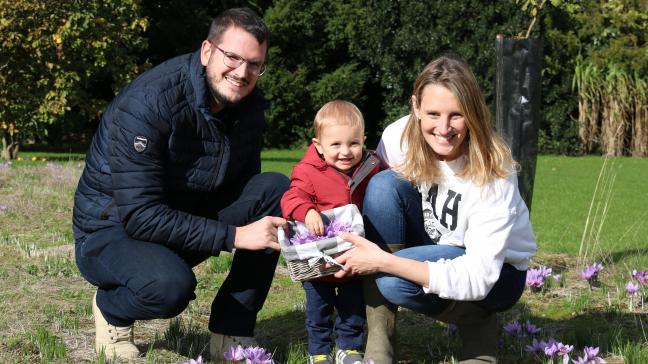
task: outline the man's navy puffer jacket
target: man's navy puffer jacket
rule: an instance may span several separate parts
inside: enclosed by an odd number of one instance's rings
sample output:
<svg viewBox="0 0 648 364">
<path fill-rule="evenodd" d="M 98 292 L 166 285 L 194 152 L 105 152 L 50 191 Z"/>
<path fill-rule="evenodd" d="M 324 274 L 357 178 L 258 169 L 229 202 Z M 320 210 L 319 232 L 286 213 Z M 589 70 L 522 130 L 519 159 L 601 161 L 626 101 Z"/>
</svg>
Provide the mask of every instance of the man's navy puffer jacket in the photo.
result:
<svg viewBox="0 0 648 364">
<path fill-rule="evenodd" d="M 232 202 L 252 176 L 260 172 L 260 155 L 266 103 L 256 90 L 235 107 L 229 107 L 215 115 L 208 111 L 209 94 L 199 51 L 172 59 L 142 74 L 124 89 L 107 108 L 86 156 L 86 164 L 75 194 L 73 221 L 75 238 L 121 223 L 129 236 L 135 239 L 163 244 L 173 249 L 217 256 L 221 250 L 231 251 L 236 229 L 214 220 L 217 210 Z M 135 149 L 136 140 L 140 148 L 146 146 L 141 152 Z"/>
</svg>

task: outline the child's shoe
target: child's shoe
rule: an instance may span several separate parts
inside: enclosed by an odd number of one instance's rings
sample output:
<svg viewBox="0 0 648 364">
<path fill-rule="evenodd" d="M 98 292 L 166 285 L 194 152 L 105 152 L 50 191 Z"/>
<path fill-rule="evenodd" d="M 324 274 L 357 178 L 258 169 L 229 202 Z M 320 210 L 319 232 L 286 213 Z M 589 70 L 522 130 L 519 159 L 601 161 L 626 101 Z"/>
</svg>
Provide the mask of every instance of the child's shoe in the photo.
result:
<svg viewBox="0 0 648 364">
<path fill-rule="evenodd" d="M 339 350 L 338 348 L 336 355 L 336 364 L 362 364 L 363 357 L 359 351 L 351 349 L 345 350 Z"/>
<path fill-rule="evenodd" d="M 333 364 L 331 359 L 329 355 L 324 354 L 321 354 L 317 355 L 311 355 L 309 358 L 309 364 Z"/>
</svg>

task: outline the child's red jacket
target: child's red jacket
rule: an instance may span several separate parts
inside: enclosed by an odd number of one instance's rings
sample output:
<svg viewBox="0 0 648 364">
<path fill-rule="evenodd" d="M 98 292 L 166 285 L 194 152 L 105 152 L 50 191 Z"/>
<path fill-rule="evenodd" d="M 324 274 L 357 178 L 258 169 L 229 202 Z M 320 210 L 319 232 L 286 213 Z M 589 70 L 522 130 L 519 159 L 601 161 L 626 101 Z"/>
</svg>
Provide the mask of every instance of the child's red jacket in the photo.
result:
<svg viewBox="0 0 648 364">
<path fill-rule="evenodd" d="M 365 151 L 362 160 L 355 168 L 351 177 L 329 166 L 319 155 L 313 144 L 311 144 L 301 161 L 293 167 L 290 188 L 283 196 L 281 200 L 282 213 L 284 218 L 304 222 L 305 216 L 309 209 L 314 209 L 319 212 L 352 203 L 356 204 L 361 211 L 362 202 L 369 179 L 380 170 L 380 162 L 373 152 Z"/>
</svg>

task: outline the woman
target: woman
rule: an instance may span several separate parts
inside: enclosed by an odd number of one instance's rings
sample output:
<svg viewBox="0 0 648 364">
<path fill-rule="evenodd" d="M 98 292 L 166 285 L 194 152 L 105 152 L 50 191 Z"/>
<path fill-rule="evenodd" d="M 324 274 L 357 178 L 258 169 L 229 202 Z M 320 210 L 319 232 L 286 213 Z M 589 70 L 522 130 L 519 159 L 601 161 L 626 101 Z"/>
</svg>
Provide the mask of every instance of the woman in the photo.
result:
<svg viewBox="0 0 648 364">
<path fill-rule="evenodd" d="M 497 332 L 498 328 L 495 313 L 509 309 L 518 301 L 524 288 L 528 262 L 536 250 L 535 238 L 529 221 L 529 212 L 517 189 L 516 165 L 506 144 L 496 133 L 491 124 L 489 112 L 474 76 L 464 61 L 448 57 L 440 57 L 427 65 L 416 80 L 411 98 L 411 115 L 396 122 L 386 129 L 378 149 L 381 156 L 392 168 L 375 175 L 367 188 L 364 203 L 365 226 L 368 240 L 348 234 L 341 236 L 357 246 L 336 259 L 346 267 L 336 275 L 361 274 L 374 274 L 377 288 L 387 301 L 384 309 L 368 300 L 380 319 L 368 318 L 369 334 L 365 358 L 380 364 L 392 362 L 393 321 L 394 309 L 389 310 L 389 304 L 402 306 L 457 325 L 463 345 L 461 358 L 463 363 L 496 362 Z M 385 252 L 379 246 L 404 242 L 405 248 L 392 254 Z M 376 297 L 368 283 L 366 297 Z"/>
</svg>

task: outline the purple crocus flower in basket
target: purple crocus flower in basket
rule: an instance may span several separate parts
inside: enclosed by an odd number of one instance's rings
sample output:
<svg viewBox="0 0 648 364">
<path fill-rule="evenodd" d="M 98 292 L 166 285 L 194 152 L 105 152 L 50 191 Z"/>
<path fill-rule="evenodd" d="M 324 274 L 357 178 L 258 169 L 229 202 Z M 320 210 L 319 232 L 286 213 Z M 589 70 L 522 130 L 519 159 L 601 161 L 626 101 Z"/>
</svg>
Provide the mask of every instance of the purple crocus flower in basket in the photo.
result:
<svg viewBox="0 0 648 364">
<path fill-rule="evenodd" d="M 334 220 L 324 226 L 324 234 L 320 236 L 313 234 L 309 232 L 305 233 L 293 232 L 295 233 L 288 238 L 290 245 L 299 245 L 309 243 L 315 241 L 322 240 L 335 237 L 342 232 L 347 232 L 351 231 L 351 223 L 347 223 Z"/>
</svg>

